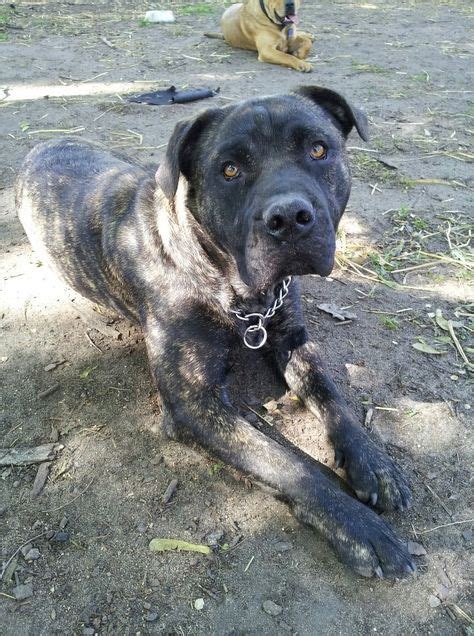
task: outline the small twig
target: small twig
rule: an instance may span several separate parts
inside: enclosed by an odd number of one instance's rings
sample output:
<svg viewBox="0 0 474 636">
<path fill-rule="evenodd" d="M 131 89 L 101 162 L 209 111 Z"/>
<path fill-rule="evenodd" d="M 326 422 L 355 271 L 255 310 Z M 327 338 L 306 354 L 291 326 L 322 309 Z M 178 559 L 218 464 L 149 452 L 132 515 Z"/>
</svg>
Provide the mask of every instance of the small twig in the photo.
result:
<svg viewBox="0 0 474 636">
<path fill-rule="evenodd" d="M 433 490 L 429 484 L 425 483 L 423 484 L 426 488 L 437 500 L 448 515 L 448 516 L 452 518 L 453 514 L 446 506 L 439 495 Z"/>
<path fill-rule="evenodd" d="M 177 479 L 173 479 L 169 484 L 164 493 L 162 497 L 162 503 L 164 504 L 168 504 L 175 492 L 178 484 L 178 480 Z"/>
<path fill-rule="evenodd" d="M 272 423 L 259 413 L 251 407 L 248 404 L 244 402 L 245 406 L 260 419 L 267 425 L 272 427 L 273 425 Z"/>
<path fill-rule="evenodd" d="M 116 49 L 115 45 L 110 42 L 106 37 L 102 36 L 101 35 L 100 39 L 104 44 L 110 48 L 115 49 Z"/>
<path fill-rule="evenodd" d="M 249 568 L 255 557 L 253 556 L 252 556 L 244 570 L 244 573 L 248 571 Z"/>
<path fill-rule="evenodd" d="M 101 354 L 103 354 L 103 350 L 92 340 L 88 332 L 88 330 L 86 330 L 85 333 L 86 336 L 89 341 L 93 347 L 97 349 Z"/>
<path fill-rule="evenodd" d="M 439 529 L 456 525 L 468 523 L 472 523 L 474 522 L 474 518 L 471 519 L 456 521 L 434 527 L 427 530 L 422 531 L 418 531 L 419 534 L 424 534 L 432 532 Z"/>
<path fill-rule="evenodd" d="M 58 507 L 47 510 L 43 510 L 40 512 L 45 513 L 49 513 L 57 511 L 71 504 L 79 498 L 89 489 L 93 482 L 95 478 L 96 477 L 94 477 L 83 491 L 78 494 L 78 495 L 68 502 L 59 506 Z"/>
<path fill-rule="evenodd" d="M 60 384 L 55 384 L 37 394 L 37 399 L 42 399 L 50 395 L 60 388 Z"/>
<path fill-rule="evenodd" d="M 468 359 L 454 331 L 454 328 L 451 320 L 448 320 L 448 327 L 449 333 L 457 349 L 463 360 L 469 368 L 473 366 Z"/>
</svg>

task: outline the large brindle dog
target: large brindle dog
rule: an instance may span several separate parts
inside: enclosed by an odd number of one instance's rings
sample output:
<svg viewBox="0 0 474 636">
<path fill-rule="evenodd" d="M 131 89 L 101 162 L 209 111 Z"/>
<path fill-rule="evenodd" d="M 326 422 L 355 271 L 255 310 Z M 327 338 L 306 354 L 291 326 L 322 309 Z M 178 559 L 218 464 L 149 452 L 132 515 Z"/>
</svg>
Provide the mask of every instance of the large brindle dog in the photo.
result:
<svg viewBox="0 0 474 636">
<path fill-rule="evenodd" d="M 163 401 L 165 429 L 173 438 L 197 442 L 216 456 L 271 487 L 289 503 L 296 517 L 322 533 L 345 563 L 364 576 L 403 576 L 415 570 L 405 545 L 373 510 L 403 510 L 410 505 L 410 493 L 404 478 L 387 454 L 370 440 L 327 375 L 316 344 L 309 341 L 301 310 L 298 282 L 290 276 L 309 274 L 329 275 L 333 267 L 336 229 L 349 197 L 350 177 L 344 141 L 354 126 L 363 139 L 367 139 L 366 117 L 334 91 L 318 87 L 305 87 L 285 96 L 257 98 L 220 108 L 213 108 L 176 125 L 163 162 L 156 171 L 82 140 L 64 139 L 39 144 L 27 157 L 17 180 L 18 213 L 33 245 L 73 288 L 93 302 L 112 308 L 142 325 L 151 368 Z M 229 400 L 225 382 L 232 346 L 266 349 L 289 386 L 324 423 L 335 449 L 336 466 L 343 466 L 356 499 L 328 477 L 326 468 L 274 433 L 258 429 L 241 417 Z"/>
<path fill-rule="evenodd" d="M 244 0 L 244 2 L 231 5 L 224 13 L 221 19 L 221 29 L 224 40 L 233 47 L 258 51 L 258 57 L 259 61 L 286 66 L 302 72 L 308 72 L 312 70 L 312 65 L 305 60 L 308 55 L 312 45 L 313 36 L 307 33 L 296 30 L 297 16 L 300 0 Z M 215 37 L 212 33 L 207 35 Z"/>
</svg>

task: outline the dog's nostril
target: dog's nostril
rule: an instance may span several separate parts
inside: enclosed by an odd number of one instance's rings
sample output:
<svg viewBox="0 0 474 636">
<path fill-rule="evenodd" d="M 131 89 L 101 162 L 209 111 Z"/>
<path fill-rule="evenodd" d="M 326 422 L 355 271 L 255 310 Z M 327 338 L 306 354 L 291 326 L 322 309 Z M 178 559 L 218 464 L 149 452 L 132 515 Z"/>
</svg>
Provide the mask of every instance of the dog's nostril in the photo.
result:
<svg viewBox="0 0 474 636">
<path fill-rule="evenodd" d="M 275 214 L 269 219 L 267 223 L 267 227 L 272 231 L 276 231 L 281 230 L 284 224 L 284 220 L 282 216 L 278 214 Z"/>
<path fill-rule="evenodd" d="M 296 217 L 296 223 L 300 225 L 305 225 L 310 224 L 313 219 L 313 217 L 310 211 L 306 210 L 301 210 L 297 212 Z"/>
</svg>

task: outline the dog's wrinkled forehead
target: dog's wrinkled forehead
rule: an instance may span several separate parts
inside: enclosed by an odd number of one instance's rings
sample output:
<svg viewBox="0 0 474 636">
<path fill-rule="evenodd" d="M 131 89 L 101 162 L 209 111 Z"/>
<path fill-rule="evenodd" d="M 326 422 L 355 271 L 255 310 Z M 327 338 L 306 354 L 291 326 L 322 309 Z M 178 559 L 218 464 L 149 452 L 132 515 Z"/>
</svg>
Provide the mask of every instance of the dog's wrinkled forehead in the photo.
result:
<svg viewBox="0 0 474 636">
<path fill-rule="evenodd" d="M 278 141 L 288 137 L 296 129 L 304 128 L 310 133 L 325 132 L 330 135 L 340 136 L 338 130 L 325 110 L 298 97 L 289 95 L 288 96 L 263 98 L 247 101 L 235 106 L 221 123 L 218 130 L 220 140 L 224 141 L 234 138 L 247 138 L 252 140 L 278 144 Z"/>
</svg>

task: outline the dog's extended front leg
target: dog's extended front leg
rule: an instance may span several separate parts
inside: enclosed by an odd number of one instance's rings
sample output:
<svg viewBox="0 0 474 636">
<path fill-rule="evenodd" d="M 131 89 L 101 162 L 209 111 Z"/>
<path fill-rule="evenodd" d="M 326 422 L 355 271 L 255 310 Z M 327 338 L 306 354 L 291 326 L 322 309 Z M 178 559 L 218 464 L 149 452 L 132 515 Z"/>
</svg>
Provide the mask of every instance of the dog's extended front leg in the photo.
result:
<svg viewBox="0 0 474 636">
<path fill-rule="evenodd" d="M 146 325 L 146 341 L 152 369 L 169 418 L 178 438 L 194 440 L 219 458 L 277 490 L 290 504 L 296 516 L 321 532 L 332 545 L 343 561 L 364 576 L 402 576 L 413 571 L 414 567 L 409 554 L 388 525 L 372 511 L 337 487 L 318 468 L 316 461 L 265 435 L 240 416 L 230 403 L 224 385 L 227 360 L 227 333 L 216 325 L 211 325 L 209 318 L 193 315 L 177 323 L 161 325 L 149 318 Z"/>
<path fill-rule="evenodd" d="M 314 343 L 309 342 L 291 351 L 281 350 L 277 353 L 279 365 L 289 386 L 307 405 L 310 410 L 322 418 L 326 425 L 329 437 L 335 448 L 336 467 L 344 466 L 349 481 L 360 499 L 384 510 L 407 508 L 410 504 L 411 495 L 404 476 L 383 450 L 379 449 L 369 438 L 356 419 L 326 372 L 321 358 Z"/>
</svg>

